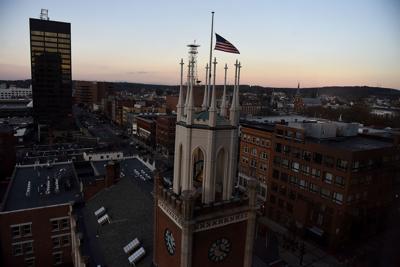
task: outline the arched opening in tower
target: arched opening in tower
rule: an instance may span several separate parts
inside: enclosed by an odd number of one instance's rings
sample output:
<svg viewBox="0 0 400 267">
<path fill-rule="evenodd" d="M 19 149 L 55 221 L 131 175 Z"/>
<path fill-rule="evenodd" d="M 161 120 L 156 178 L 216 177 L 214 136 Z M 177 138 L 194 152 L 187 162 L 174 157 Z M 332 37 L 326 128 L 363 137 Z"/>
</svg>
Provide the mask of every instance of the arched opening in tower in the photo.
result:
<svg viewBox="0 0 400 267">
<path fill-rule="evenodd" d="M 177 190 L 181 190 L 182 182 L 182 175 L 183 171 L 182 170 L 183 166 L 182 162 L 183 158 L 183 153 L 182 144 L 180 144 L 179 147 L 178 151 L 178 155 L 176 155 L 178 158 L 178 164 L 177 168 L 178 172 L 178 178 L 177 180 L 178 186 L 176 187 L 180 188 Z"/>
<path fill-rule="evenodd" d="M 217 163 L 216 168 L 217 168 L 216 172 L 215 187 L 215 201 L 221 201 L 223 198 L 223 185 L 225 176 L 226 158 L 226 153 L 224 149 L 223 148 L 219 150 L 217 157 Z"/>
<path fill-rule="evenodd" d="M 193 184 L 194 188 L 201 188 L 202 186 L 204 174 L 204 156 L 203 152 L 200 148 L 196 148 L 193 152 Z"/>
</svg>

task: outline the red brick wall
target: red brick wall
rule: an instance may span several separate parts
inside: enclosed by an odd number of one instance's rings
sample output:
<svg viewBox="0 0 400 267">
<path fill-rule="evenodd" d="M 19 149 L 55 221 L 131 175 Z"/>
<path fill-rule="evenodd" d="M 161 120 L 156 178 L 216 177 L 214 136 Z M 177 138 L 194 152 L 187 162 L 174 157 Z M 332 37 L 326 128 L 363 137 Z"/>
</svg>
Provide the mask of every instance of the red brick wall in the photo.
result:
<svg viewBox="0 0 400 267">
<path fill-rule="evenodd" d="M 200 232 L 195 232 L 193 240 L 193 248 L 192 267 L 200 267 L 207 266 L 211 267 L 216 266 L 221 267 L 225 266 L 228 267 L 243 266 L 244 253 L 246 236 L 246 230 L 247 224 L 244 220 L 244 222 L 235 223 L 229 225 Z M 227 257 L 223 261 L 215 263 L 209 259 L 208 255 L 209 249 L 214 241 L 221 238 L 227 238 L 231 243 L 231 250 Z"/>
<path fill-rule="evenodd" d="M 154 245 L 156 256 L 156 263 L 158 267 L 163 267 L 180 266 L 181 236 L 181 229 L 159 208 L 157 208 L 157 230 L 156 242 Z M 167 227 L 172 233 L 175 240 L 175 251 L 174 255 L 170 255 L 167 250 L 166 245 L 164 239 L 164 232 Z"/>
<path fill-rule="evenodd" d="M 60 217 L 64 217 L 69 216 L 70 205 L 59 206 L 26 210 L 18 212 L 6 213 L 0 213 L 0 229 L 2 261 L 0 265 L 3 266 L 11 266 L 16 267 L 21 266 L 25 266 L 25 258 L 35 257 L 35 266 L 39 266 L 44 267 L 49 266 L 53 266 L 53 252 L 59 251 L 63 251 L 63 258 L 64 266 L 68 266 L 72 265 L 71 250 L 71 246 L 62 248 L 54 249 L 51 236 L 61 234 L 70 233 L 71 229 L 60 231 L 52 232 L 52 227 L 50 219 Z M 33 240 L 33 255 L 12 256 L 12 243 L 28 240 Z M 10 225 L 27 223 L 32 222 L 32 236 L 23 238 L 12 239 Z"/>
</svg>

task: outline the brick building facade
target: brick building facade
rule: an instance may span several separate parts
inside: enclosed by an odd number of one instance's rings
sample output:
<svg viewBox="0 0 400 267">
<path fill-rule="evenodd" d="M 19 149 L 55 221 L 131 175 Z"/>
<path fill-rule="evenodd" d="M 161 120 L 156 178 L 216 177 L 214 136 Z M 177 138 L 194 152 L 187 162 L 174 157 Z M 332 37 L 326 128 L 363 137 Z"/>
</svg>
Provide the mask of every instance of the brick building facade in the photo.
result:
<svg viewBox="0 0 400 267">
<path fill-rule="evenodd" d="M 335 249 L 343 242 L 355 240 L 363 234 L 376 232 L 379 226 L 384 222 L 386 213 L 395 199 L 395 195 L 400 193 L 399 189 L 400 181 L 400 153 L 397 136 L 391 139 L 368 135 L 359 135 L 354 124 L 350 124 L 330 122 L 308 122 L 302 123 L 276 124 L 272 133 L 269 129 L 264 130 L 264 135 L 271 135 L 271 147 L 268 171 L 264 173 L 252 172 L 258 176 L 267 176 L 267 197 L 265 203 L 267 217 L 277 222 L 294 234 L 312 239 L 321 244 Z M 250 136 L 248 128 L 243 128 L 241 150 L 240 168 L 243 174 L 247 168 L 252 168 L 252 159 L 259 168 L 260 162 L 255 160 L 251 155 L 252 146 L 247 140 L 253 141 L 256 137 L 255 130 Z M 263 146 L 255 140 L 255 146 L 258 150 L 262 150 Z"/>
<path fill-rule="evenodd" d="M 167 115 L 165 116 L 159 116 L 156 121 L 156 139 L 157 149 L 162 153 L 167 156 L 171 156 L 174 152 L 175 142 L 176 117 L 177 116 Z"/>
</svg>

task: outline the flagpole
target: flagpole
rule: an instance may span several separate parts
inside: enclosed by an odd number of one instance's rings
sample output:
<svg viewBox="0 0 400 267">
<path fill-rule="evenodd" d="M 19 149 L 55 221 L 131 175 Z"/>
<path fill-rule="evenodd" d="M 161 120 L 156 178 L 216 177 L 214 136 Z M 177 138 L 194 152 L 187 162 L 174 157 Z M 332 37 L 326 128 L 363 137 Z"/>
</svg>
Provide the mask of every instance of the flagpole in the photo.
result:
<svg viewBox="0 0 400 267">
<path fill-rule="evenodd" d="M 211 94 L 210 95 L 211 83 L 211 79 L 212 57 L 212 53 L 213 35 L 213 29 L 214 15 L 214 11 L 211 11 L 212 15 L 211 32 L 210 50 L 209 65 L 209 71 L 208 88 L 208 97 L 209 98 Z M 208 101 L 208 99 L 207 98 L 207 103 Z"/>
</svg>

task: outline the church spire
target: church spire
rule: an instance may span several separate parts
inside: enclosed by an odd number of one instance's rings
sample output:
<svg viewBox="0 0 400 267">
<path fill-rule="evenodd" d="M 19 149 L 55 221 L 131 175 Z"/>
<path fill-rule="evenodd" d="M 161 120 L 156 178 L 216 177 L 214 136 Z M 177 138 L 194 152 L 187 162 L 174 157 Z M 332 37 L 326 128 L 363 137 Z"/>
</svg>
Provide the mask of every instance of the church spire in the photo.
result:
<svg viewBox="0 0 400 267">
<path fill-rule="evenodd" d="M 213 65 L 213 86 L 211 102 L 209 110 L 209 126 L 214 127 L 216 126 L 217 113 L 216 96 L 216 87 L 215 83 L 216 79 L 216 67 L 217 63 L 216 58 L 214 58 Z"/>
<path fill-rule="evenodd" d="M 298 81 L 298 85 L 296 93 L 297 96 L 300 96 L 300 84 Z"/>
<path fill-rule="evenodd" d="M 221 109 L 220 113 L 222 117 L 226 117 L 227 115 L 227 111 L 226 94 L 226 84 L 227 74 L 227 70 L 228 68 L 226 63 L 224 69 L 225 70 L 224 83 L 223 93 L 222 98 L 221 105 Z"/>
<path fill-rule="evenodd" d="M 207 89 L 208 85 L 208 70 L 209 72 L 208 62 L 206 65 L 206 76 L 204 92 L 202 107 L 203 112 L 204 111 L 207 110 L 208 106 L 208 87 Z"/>
<path fill-rule="evenodd" d="M 184 112 L 183 108 L 184 110 L 183 89 L 183 68 L 184 62 L 183 64 L 183 59 L 181 59 L 180 65 L 180 86 L 179 97 L 178 102 L 176 108 L 177 106 L 177 121 L 180 121 L 182 118 Z"/>
<path fill-rule="evenodd" d="M 188 78 L 189 76 L 188 83 L 188 94 L 187 98 L 188 98 L 187 102 L 186 113 L 187 114 L 186 123 L 187 125 L 191 125 L 193 121 L 194 106 L 193 95 L 194 72 L 194 63 L 195 63 L 194 59 L 191 59 L 189 63 L 189 68 L 188 72 L 189 72 Z"/>
<path fill-rule="evenodd" d="M 240 70 L 241 66 L 236 59 L 235 68 L 235 83 L 233 95 L 232 102 L 230 110 L 230 117 L 231 125 L 236 126 L 238 125 L 240 113 L 239 94 L 240 73 Z"/>
</svg>

